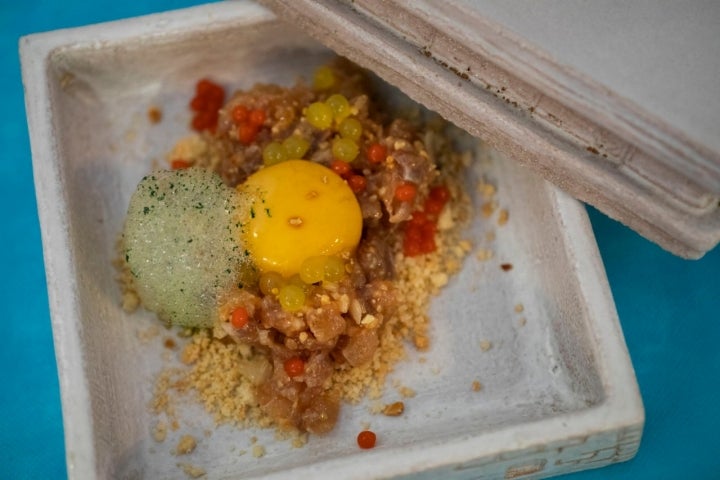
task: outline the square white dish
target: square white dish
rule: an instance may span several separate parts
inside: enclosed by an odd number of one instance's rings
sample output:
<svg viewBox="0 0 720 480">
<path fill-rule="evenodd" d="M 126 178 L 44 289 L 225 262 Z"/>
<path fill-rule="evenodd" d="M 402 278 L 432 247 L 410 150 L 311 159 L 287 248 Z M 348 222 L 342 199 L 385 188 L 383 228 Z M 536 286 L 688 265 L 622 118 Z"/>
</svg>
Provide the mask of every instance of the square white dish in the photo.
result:
<svg viewBox="0 0 720 480">
<path fill-rule="evenodd" d="M 229 87 L 247 87 L 258 81 L 290 84 L 333 54 L 252 2 L 226 2 L 107 24 L 24 37 L 20 45 L 56 353 L 61 386 L 69 477 L 74 478 L 183 478 L 177 463 L 191 463 L 206 470 L 207 478 L 258 477 L 382 478 L 408 475 L 418 478 L 537 478 L 631 459 L 639 446 L 644 416 L 638 389 L 592 232 L 582 205 L 499 155 L 477 169 L 498 185 L 497 203 L 510 211 L 510 222 L 500 228 L 476 215 L 471 237 L 477 247 L 493 248 L 494 258 L 482 262 L 471 253 L 462 271 L 432 304 L 432 347 L 423 364 L 411 360 L 398 365 L 395 377 L 418 392 L 400 419 L 369 414 L 367 405 L 344 406 L 339 426 L 328 436 L 314 437 L 300 450 L 273 440 L 273 432 L 222 427 L 205 436 L 213 421 L 198 408 L 187 406 L 185 429 L 174 432 L 161 444 L 154 442 L 150 431 L 155 419 L 148 408 L 154 376 L 163 365 L 161 340 L 144 344 L 136 332 L 155 323 L 151 315 L 123 313 L 112 262 L 128 199 L 137 182 L 187 130 L 189 93 L 197 79 L 206 75 Z M 353 439 L 365 421 L 381 436 L 377 448 L 360 452 Z M 183 432 L 200 438 L 197 450 L 185 459 L 169 453 Z M 237 454 L 250 446 L 253 435 L 267 450 L 263 458 Z M 162 107 L 163 121 L 151 127 L 146 118 L 150 106 Z M 470 388 L 476 379 L 484 385 L 479 393 Z M 492 244 L 484 240 L 491 229 L 497 236 Z M 482 340 L 493 343 L 487 352 L 479 347 Z M 513 269 L 504 273 L 499 264 L 512 263 Z"/>
</svg>

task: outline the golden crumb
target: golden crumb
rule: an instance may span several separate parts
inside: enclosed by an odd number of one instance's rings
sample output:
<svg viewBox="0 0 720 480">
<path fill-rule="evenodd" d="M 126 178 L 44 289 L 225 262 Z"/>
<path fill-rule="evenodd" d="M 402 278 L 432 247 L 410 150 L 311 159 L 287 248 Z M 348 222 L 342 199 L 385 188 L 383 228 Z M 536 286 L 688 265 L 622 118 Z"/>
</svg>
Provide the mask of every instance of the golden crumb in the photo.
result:
<svg viewBox="0 0 720 480">
<path fill-rule="evenodd" d="M 480 210 L 481 215 L 485 218 L 490 218 L 493 214 L 495 210 L 497 207 L 496 203 L 493 201 L 489 201 L 491 202 L 486 202 L 481 205 Z"/>
<path fill-rule="evenodd" d="M 147 343 L 159 336 L 161 332 L 160 328 L 156 325 L 152 326 L 142 330 L 138 330 L 136 334 L 137 338 L 139 339 L 141 343 Z"/>
<path fill-rule="evenodd" d="M 416 348 L 417 349 L 421 351 L 424 351 L 428 349 L 430 344 L 429 338 L 425 335 L 421 335 L 419 334 L 414 337 L 413 341 Z"/>
<path fill-rule="evenodd" d="M 479 345 L 481 350 L 484 352 L 486 352 L 490 350 L 493 346 L 492 342 L 491 342 L 488 340 L 482 340 Z"/>
<path fill-rule="evenodd" d="M 493 250 L 484 248 L 479 248 L 476 253 L 476 258 L 481 261 L 486 261 L 492 258 L 494 253 L 493 254 Z"/>
<path fill-rule="evenodd" d="M 180 439 L 175 449 L 176 455 L 184 455 L 192 453 L 195 449 L 197 445 L 196 439 L 191 435 L 183 435 Z"/>
<path fill-rule="evenodd" d="M 443 272 L 439 272 L 432 275 L 431 275 L 430 279 L 433 285 L 434 286 L 438 288 L 445 286 L 448 282 L 449 279 L 447 273 Z"/>
<path fill-rule="evenodd" d="M 477 190 L 481 195 L 484 200 L 489 200 L 493 198 L 496 192 L 496 188 L 493 184 L 484 182 L 480 182 L 477 186 Z"/>
<path fill-rule="evenodd" d="M 398 389 L 398 390 L 401 395 L 405 398 L 411 398 L 415 397 L 416 393 L 412 388 L 405 386 L 402 387 Z"/>
<path fill-rule="evenodd" d="M 291 440 L 291 444 L 293 448 L 300 448 L 307 444 L 308 440 L 308 434 L 306 433 L 298 433 L 297 435 L 293 436 Z"/>
<path fill-rule="evenodd" d="M 122 301 L 121 305 L 123 310 L 128 313 L 132 313 L 132 312 L 136 311 L 140 304 L 140 300 L 138 296 L 135 292 L 127 291 L 122 293 Z"/>
<path fill-rule="evenodd" d="M 260 458 L 264 456 L 266 452 L 266 450 L 264 446 L 256 444 L 252 448 L 252 455 L 256 458 Z"/>
<path fill-rule="evenodd" d="M 483 386 L 478 380 L 476 380 L 472 382 L 472 391 L 474 392 L 478 392 L 482 390 Z"/>
<path fill-rule="evenodd" d="M 521 313 L 524 311 L 524 307 L 522 303 L 519 303 L 515 305 L 514 310 L 517 313 Z"/>
<path fill-rule="evenodd" d="M 178 463 L 177 466 L 187 475 L 192 478 L 199 478 L 206 475 L 206 471 L 203 468 L 186 463 Z"/>
<path fill-rule="evenodd" d="M 155 441 L 159 443 L 163 442 L 166 438 L 168 425 L 164 422 L 160 421 L 156 423 L 156 424 L 152 430 L 152 434 Z"/>
<path fill-rule="evenodd" d="M 509 218 L 509 214 L 508 210 L 502 208 L 499 212 L 497 222 L 498 225 L 501 226 L 505 225 L 508 222 Z"/>
<path fill-rule="evenodd" d="M 468 253 L 472 250 L 473 246 L 471 241 L 466 239 L 465 239 L 458 242 L 458 246 L 462 252 L 463 253 Z"/>
</svg>

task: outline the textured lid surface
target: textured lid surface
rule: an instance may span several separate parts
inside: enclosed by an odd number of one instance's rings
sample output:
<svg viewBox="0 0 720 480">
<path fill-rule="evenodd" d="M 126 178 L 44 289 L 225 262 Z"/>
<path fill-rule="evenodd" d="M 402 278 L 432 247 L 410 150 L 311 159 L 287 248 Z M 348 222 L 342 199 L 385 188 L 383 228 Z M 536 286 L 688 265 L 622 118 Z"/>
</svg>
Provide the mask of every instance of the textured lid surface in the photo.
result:
<svg viewBox="0 0 720 480">
<path fill-rule="evenodd" d="M 586 201 L 674 253 L 689 258 L 697 258 L 720 242 L 720 81 L 720 29 L 720 2 L 637 1 L 633 2 L 526 2 L 518 0 L 379 1 L 375 0 L 296 0 L 292 2 L 261 0 L 281 17 L 288 19 L 342 55 L 370 69 L 418 101 L 537 172 L 581 200 Z"/>
</svg>

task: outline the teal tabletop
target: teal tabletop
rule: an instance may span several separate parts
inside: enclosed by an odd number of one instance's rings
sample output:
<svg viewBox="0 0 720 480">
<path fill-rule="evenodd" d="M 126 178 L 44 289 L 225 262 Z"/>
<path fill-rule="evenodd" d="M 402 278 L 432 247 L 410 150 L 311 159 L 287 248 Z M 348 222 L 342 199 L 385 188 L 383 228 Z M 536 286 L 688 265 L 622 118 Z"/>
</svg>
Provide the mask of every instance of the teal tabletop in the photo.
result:
<svg viewBox="0 0 720 480">
<path fill-rule="evenodd" d="M 673 256 L 592 208 L 588 209 L 645 405 L 646 421 L 642 442 L 637 456 L 628 462 L 565 476 L 576 480 L 605 479 L 720 479 L 720 313 L 720 248 L 716 248 L 697 261 L 688 261 Z M 4 313 L 5 339 L 0 351 L 0 479 L 58 479 L 67 477 L 58 377 L 55 360 L 27 128 L 17 46 L 19 37 L 27 34 L 106 21 L 190 6 L 201 2 L 190 0 L 168 0 L 112 2 L 102 1 L 58 0 L 13 2 L 6 0 L 0 3 L 0 57 L 6 68 L 0 78 L 0 89 L 7 110 L 0 123 L 0 142 L 3 146 L 0 174 L 9 181 L 0 191 L 4 213 L 0 267 L 4 273 L 0 289 Z"/>
</svg>

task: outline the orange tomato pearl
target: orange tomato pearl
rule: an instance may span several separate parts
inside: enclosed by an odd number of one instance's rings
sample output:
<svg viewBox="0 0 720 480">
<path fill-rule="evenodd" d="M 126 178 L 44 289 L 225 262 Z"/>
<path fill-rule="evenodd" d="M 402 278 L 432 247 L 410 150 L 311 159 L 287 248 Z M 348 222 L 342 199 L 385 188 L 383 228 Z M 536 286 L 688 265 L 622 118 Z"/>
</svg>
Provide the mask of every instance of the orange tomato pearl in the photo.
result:
<svg viewBox="0 0 720 480">
<path fill-rule="evenodd" d="M 407 202 L 412 201 L 415 197 L 417 192 L 417 188 L 415 184 L 411 182 L 402 182 L 396 189 L 394 196 L 399 201 L 403 202 Z"/>
<path fill-rule="evenodd" d="M 377 164 L 384 162 L 387 156 L 387 149 L 384 145 L 377 143 L 373 143 L 368 147 L 367 154 L 368 159 L 370 163 Z"/>
<path fill-rule="evenodd" d="M 171 162 L 171 169 L 176 170 L 188 168 L 191 166 L 190 162 L 180 159 L 176 159 Z"/>
<path fill-rule="evenodd" d="M 293 357 L 288 359 L 284 363 L 284 369 L 289 377 L 296 377 L 304 373 L 305 366 L 305 362 L 299 357 Z"/>
<path fill-rule="evenodd" d="M 265 111 L 261 109 L 253 109 L 249 114 L 248 121 L 253 125 L 259 127 L 263 125 L 265 121 L 266 117 Z"/>
<path fill-rule="evenodd" d="M 376 434 L 369 430 L 364 430 L 359 433 L 357 437 L 357 443 L 360 448 L 365 449 L 371 449 L 375 447 L 376 441 Z"/>
<path fill-rule="evenodd" d="M 250 123 L 246 122 L 242 123 L 238 126 L 238 137 L 240 142 L 245 145 L 248 145 L 253 142 L 257 134 L 258 130 L 256 126 Z"/>
<path fill-rule="evenodd" d="M 346 162 L 341 160 L 333 160 L 330 165 L 330 168 L 337 174 L 341 177 L 345 178 L 350 174 L 352 170 L 350 165 Z"/>
<path fill-rule="evenodd" d="M 367 185 L 367 180 L 364 176 L 360 175 L 351 175 L 347 181 L 351 189 L 355 193 L 359 193 L 365 190 Z"/>
<path fill-rule="evenodd" d="M 231 112 L 231 117 L 235 123 L 239 123 L 246 122 L 248 119 L 249 114 L 249 110 L 243 105 L 236 105 Z"/>
<path fill-rule="evenodd" d="M 448 201 L 450 197 L 450 193 L 447 187 L 442 185 L 434 187 L 430 190 L 429 196 L 434 200 L 440 202 L 444 204 Z"/>
<path fill-rule="evenodd" d="M 197 131 L 208 130 L 214 133 L 218 120 L 218 111 L 224 101 L 225 93 L 223 88 L 219 85 L 207 79 L 202 79 L 196 83 L 196 94 L 191 100 L 189 105 L 192 111 L 196 112 L 192 120 L 192 128 Z"/>
<path fill-rule="evenodd" d="M 245 307 L 239 307 L 232 311 L 231 318 L 231 325 L 236 329 L 240 329 L 244 327 L 248 324 L 249 320 L 249 313 Z"/>
</svg>

